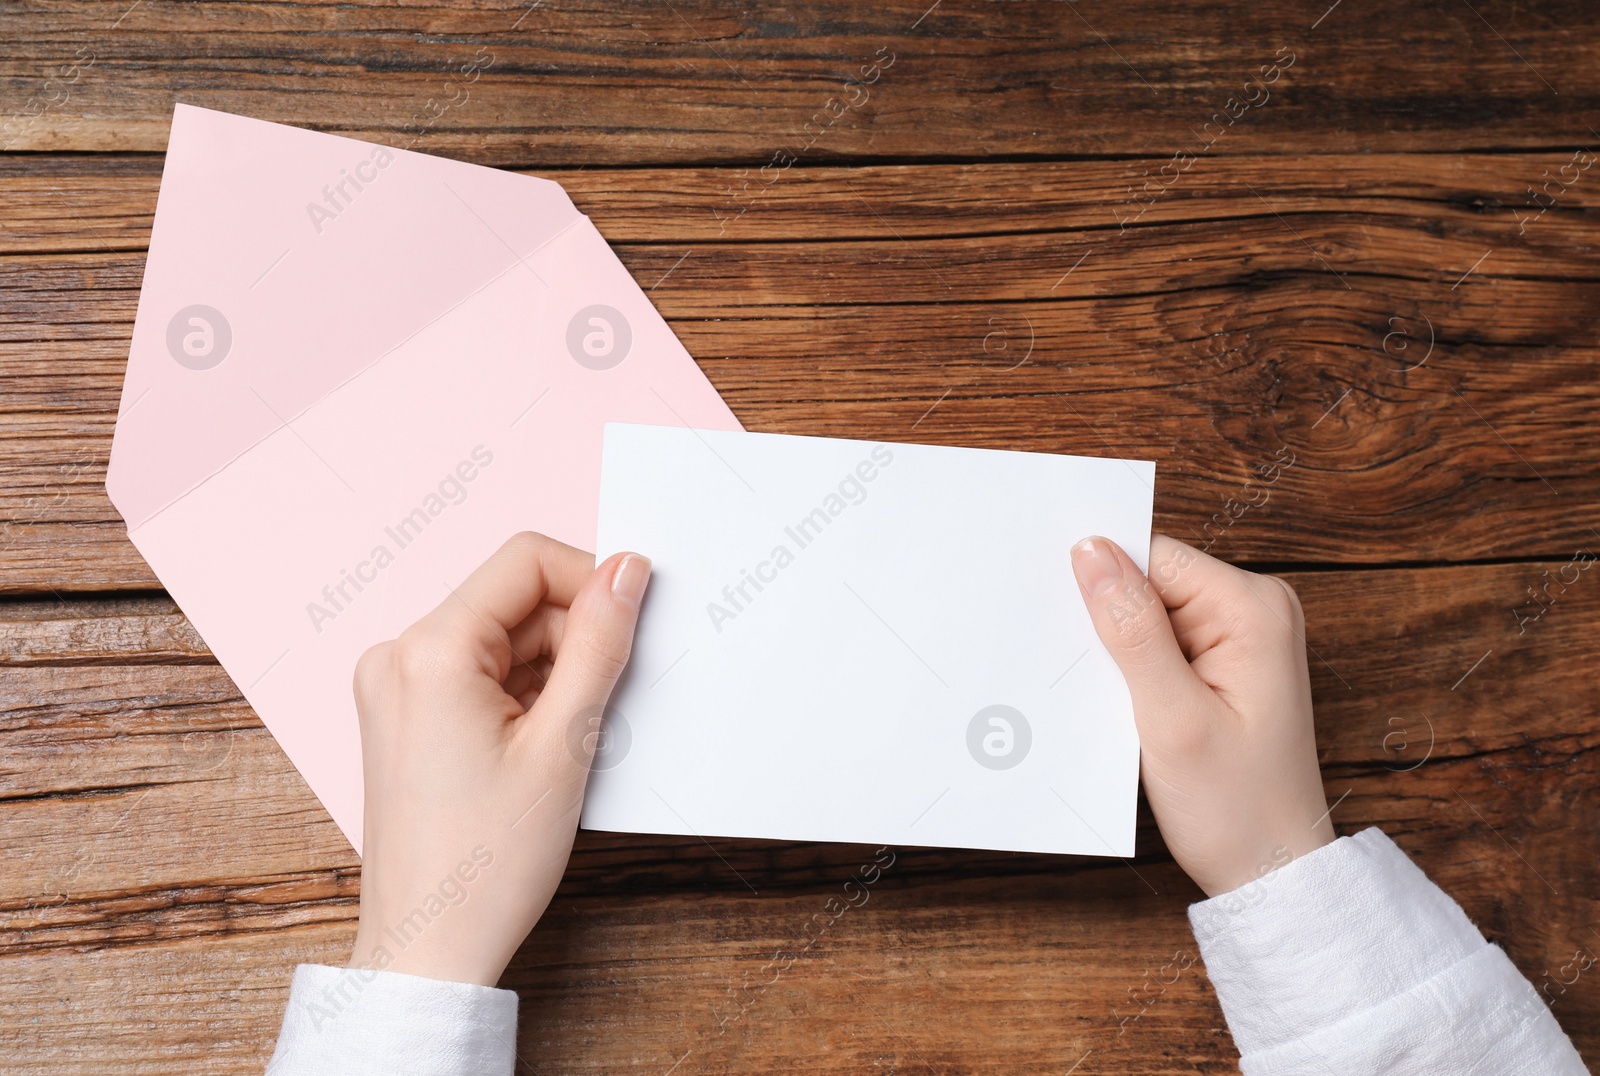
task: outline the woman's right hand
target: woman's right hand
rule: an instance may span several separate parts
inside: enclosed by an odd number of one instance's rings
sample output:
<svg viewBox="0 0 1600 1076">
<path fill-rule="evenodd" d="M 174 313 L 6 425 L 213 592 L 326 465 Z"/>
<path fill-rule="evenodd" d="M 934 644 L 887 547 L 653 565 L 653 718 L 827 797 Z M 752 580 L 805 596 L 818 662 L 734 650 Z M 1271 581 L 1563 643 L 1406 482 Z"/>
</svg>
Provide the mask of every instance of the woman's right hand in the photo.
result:
<svg viewBox="0 0 1600 1076">
<path fill-rule="evenodd" d="M 1301 606 L 1293 589 L 1280 579 L 1245 572 L 1159 533 L 1153 537 L 1148 579 L 1121 548 L 1101 536 L 1085 539 L 1072 549 L 1074 571 L 1098 633 L 1127 680 L 1141 743 L 1141 773 L 1154 817 L 1175 860 L 1209 897 L 1229 892 L 1335 839 L 1319 771 Z"/>
</svg>

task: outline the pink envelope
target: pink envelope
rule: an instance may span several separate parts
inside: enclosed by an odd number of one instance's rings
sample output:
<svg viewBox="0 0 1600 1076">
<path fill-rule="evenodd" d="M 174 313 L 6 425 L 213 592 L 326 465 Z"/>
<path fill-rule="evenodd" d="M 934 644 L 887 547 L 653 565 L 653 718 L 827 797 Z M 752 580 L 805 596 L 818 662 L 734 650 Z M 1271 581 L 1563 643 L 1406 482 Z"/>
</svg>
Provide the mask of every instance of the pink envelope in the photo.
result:
<svg viewBox="0 0 1600 1076">
<path fill-rule="evenodd" d="M 360 653 L 426 614 L 513 532 L 532 528 L 582 548 L 594 549 L 603 424 L 610 420 L 738 430 L 739 423 L 599 234 L 557 183 L 180 104 L 176 107 L 108 473 L 107 490 L 133 541 L 358 851 L 362 833 L 362 772 L 350 677 Z"/>
</svg>

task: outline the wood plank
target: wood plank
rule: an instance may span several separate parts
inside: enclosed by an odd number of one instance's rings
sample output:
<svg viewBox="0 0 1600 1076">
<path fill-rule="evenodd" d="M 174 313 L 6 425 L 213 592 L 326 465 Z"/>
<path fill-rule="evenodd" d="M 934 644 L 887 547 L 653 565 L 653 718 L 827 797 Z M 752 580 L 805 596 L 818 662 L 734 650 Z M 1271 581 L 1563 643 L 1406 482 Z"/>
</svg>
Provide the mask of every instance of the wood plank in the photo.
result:
<svg viewBox="0 0 1600 1076">
<path fill-rule="evenodd" d="M 348 932 L 342 927 L 243 933 L 171 944 L 129 943 L 0 955 L 5 984 L 0 987 L 0 1044 L 9 1072 L 71 1074 L 113 1071 L 143 1076 L 180 1070 L 199 1075 L 261 1072 L 275 1040 L 294 962 L 340 962 L 338 948 L 348 949 Z"/>
<path fill-rule="evenodd" d="M 1490 224 L 1479 211 L 1552 158 L 1411 157 L 1352 163 L 1324 158 L 1218 160 L 1127 235 L 1105 225 L 1106 206 L 1073 210 L 1076 199 L 1113 194 L 1121 164 L 897 168 L 799 173 L 715 239 L 703 213 L 683 212 L 683 245 L 653 195 L 674 180 L 659 170 L 636 187 L 627 172 L 564 174 L 608 231 L 658 239 L 617 248 L 739 415 L 754 429 L 1085 453 L 1121 452 L 1159 462 L 1158 525 L 1183 537 L 1213 533 L 1246 496 L 1258 468 L 1286 447 L 1297 459 L 1252 527 L 1227 527 L 1226 552 L 1244 560 L 1423 561 L 1565 555 L 1596 536 L 1587 522 L 1600 502 L 1594 440 L 1583 434 L 1598 397 L 1592 311 L 1600 241 L 1580 184 L 1571 203 L 1518 235 L 1512 208 L 1500 200 Z M 0 590 L 28 592 L 155 587 L 101 488 L 156 180 L 146 164 L 89 169 L 76 180 L 77 158 L 10 167 L 0 186 L 24 208 L 0 274 L 9 298 L 0 315 L 0 474 Z M 684 205 L 702 210 L 727 171 L 698 170 L 677 188 Z M 1027 213 L 1037 172 L 1046 206 L 1067 224 Z M 826 204 L 841 204 L 836 223 L 817 223 L 810 186 Z M 841 183 L 865 194 L 840 201 Z M 1261 207 L 1263 186 L 1281 208 Z"/>
<path fill-rule="evenodd" d="M 1153 459 L 1158 463 L 1157 527 L 1187 540 L 1219 539 L 1218 550 L 1237 560 L 1371 562 L 1569 555 L 1596 538 L 1591 528 L 1600 495 L 1595 440 L 1586 433 L 1597 399 L 1597 351 L 1585 342 L 1540 347 L 1441 341 L 1427 367 L 1416 371 L 1385 351 L 1385 331 L 1424 330 L 1416 314 L 1392 323 L 1386 309 L 1421 310 L 1379 292 L 1328 291 L 1305 279 L 1284 279 L 1243 298 L 1220 290 L 1165 297 L 1018 305 L 943 304 L 936 307 L 787 308 L 768 315 L 677 321 L 674 327 L 716 385 L 751 429 Z M 14 592 L 149 588 L 159 585 L 127 541 L 103 490 L 124 344 L 0 345 L 9 414 L 1 415 L 0 588 Z M 1527 312 L 1558 309 L 1539 284 L 1504 285 L 1498 295 L 1522 294 Z M 1173 341 L 1213 316 L 1231 325 L 1214 345 L 1204 337 Z M 1276 458 L 1294 461 L 1268 490 L 1260 469 Z M 1023 348 L 1035 340 L 1025 365 L 1009 370 L 1004 346 Z M 1247 527 L 1230 523 L 1244 501 L 1258 502 Z M 1214 363 L 1198 360 L 1195 350 L 1226 348 Z"/>
<path fill-rule="evenodd" d="M 1585 255 L 1571 228 L 1592 235 L 1584 212 L 1600 206 L 1600 190 L 1566 148 L 1533 153 L 1396 153 L 1361 155 L 1241 155 L 1199 160 L 1149 202 L 1130 202 L 1130 186 L 1141 190 L 1169 157 L 835 167 L 821 164 L 778 171 L 727 167 L 511 169 L 557 181 L 613 243 L 668 245 L 740 241 L 944 238 L 1105 230 L 1123 239 L 1121 221 L 1131 227 L 1337 211 L 1407 223 L 1431 243 L 1445 224 L 1483 232 L 1502 248 L 1554 232 L 1549 250 Z M 47 154 L 0 157 L 0 195 L 8 207 L 0 254 L 146 249 L 163 162 L 161 156 Z M 1541 217 L 1527 190 L 1564 166 L 1580 176 Z"/>
<path fill-rule="evenodd" d="M 104 602 L 8 602 L 0 612 L 0 830 L 5 846 L 23 850 L 0 883 L 0 907 L 20 908 L 37 899 L 112 900 L 123 893 L 234 885 L 279 875 L 340 877 L 357 863 L 349 848 L 169 599 L 146 598 Z M 1596 716 L 1586 662 L 1600 624 L 1600 577 L 1554 563 L 1287 573 L 1306 606 L 1320 744 L 1331 799 L 1342 795 L 1344 777 L 1387 778 L 1397 790 L 1435 764 L 1493 757 L 1521 765 L 1570 750 L 1567 739 L 1594 726 Z M 696 839 L 585 833 L 568 878 L 584 894 L 640 892 L 667 884 L 743 888 L 723 862 Z M 828 845 L 733 841 L 721 854 L 740 873 L 761 874 L 787 885 L 839 870 L 856 852 Z M 1033 873 L 1051 858 L 962 852 L 949 854 L 996 876 Z M 1148 816 L 1141 815 L 1141 861 L 1165 858 Z M 949 869 L 943 853 L 927 853 L 911 871 Z M 1381 803 L 1368 809 L 1376 821 L 1392 820 Z"/>
<path fill-rule="evenodd" d="M 200 19 L 185 5 L 98 2 L 61 6 L 33 0 L 11 5 L 0 95 L 18 104 L 0 129 L 0 147 L 29 151 L 160 151 L 174 100 L 443 151 L 489 163 L 563 164 L 739 162 L 756 166 L 785 153 L 811 160 L 1076 155 L 1166 155 L 1212 142 L 1214 153 L 1325 150 L 1351 152 L 1501 148 L 1581 142 L 1600 121 L 1597 12 L 1577 0 L 1476 6 L 1428 0 L 1408 8 L 1407 33 L 1397 36 L 1380 8 L 1263 5 L 1234 0 L 1202 7 L 1161 1 L 1088 5 L 891 2 L 729 6 L 694 0 L 669 5 L 473 3 L 354 6 L 329 3 L 209 3 Z M 1265 86 L 1245 87 L 1278 57 L 1294 64 Z M 1201 131 L 1214 116 L 1221 135 Z"/>
<path fill-rule="evenodd" d="M 784 888 L 752 873 L 757 891 L 658 887 L 648 895 L 581 896 L 565 886 L 504 980 L 524 996 L 519 1048 L 527 1066 L 539 1070 L 607 1072 L 638 1068 L 661 1072 L 692 1057 L 684 1071 L 861 1071 L 875 1064 L 935 1071 L 971 1071 L 974 1028 L 983 1028 L 983 1057 L 1008 1071 L 1059 1071 L 1093 1057 L 1081 1072 L 1227 1072 L 1234 1056 L 1181 911 L 1193 893 L 1169 863 L 1061 874 L 1047 867 L 1029 876 L 996 877 L 955 860 L 943 881 L 899 871 L 899 857 L 859 908 L 840 914 L 813 943 L 805 925 L 828 908 L 851 868 Z M 159 1071 L 179 1061 L 188 1072 L 238 1072 L 263 1062 L 275 1032 L 290 970 L 296 961 L 339 962 L 348 950 L 353 922 L 318 918 L 303 907 L 253 921 L 254 910 L 192 919 L 183 933 L 101 934 L 95 941 L 50 939 L 0 950 L 0 1048 L 29 1072 Z M 1584 938 L 1590 903 L 1573 881 L 1590 877 L 1598 848 L 1592 827 L 1561 829 L 1597 807 L 1596 738 L 1592 735 L 1555 772 L 1475 759 L 1449 761 L 1407 780 L 1419 821 L 1388 828 L 1538 984 L 1546 984 Z M 1589 1059 L 1600 1054 L 1600 994 L 1583 981 L 1557 998 L 1557 1013 Z M 1365 805 L 1402 801 L 1386 777 L 1368 775 L 1342 809 L 1347 827 L 1371 821 Z M 1152 984 L 1180 953 L 1193 964 L 1170 986 Z M 1151 1001 L 1138 1022 L 1121 1023 L 1140 995 Z M 1545 872 L 1564 881 L 1558 894 L 1537 880 Z"/>
</svg>

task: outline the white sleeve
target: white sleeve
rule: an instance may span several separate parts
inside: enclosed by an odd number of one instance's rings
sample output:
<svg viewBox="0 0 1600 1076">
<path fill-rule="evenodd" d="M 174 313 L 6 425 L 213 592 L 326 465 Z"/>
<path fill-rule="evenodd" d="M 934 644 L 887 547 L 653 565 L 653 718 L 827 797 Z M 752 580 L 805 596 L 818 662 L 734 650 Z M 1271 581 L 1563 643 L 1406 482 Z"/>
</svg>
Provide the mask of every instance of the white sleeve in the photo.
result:
<svg viewBox="0 0 1600 1076">
<path fill-rule="evenodd" d="M 1501 949 L 1486 942 L 1456 902 L 1428 880 L 1409 857 L 1376 828 L 1336 841 L 1235 891 L 1192 905 L 1189 919 L 1240 1055 L 1245 1076 L 1364 1076 L 1371 1074 L 1430 1076 L 1587 1076 L 1583 1062 L 1539 996 Z"/>
<path fill-rule="evenodd" d="M 514 1070 L 518 997 L 514 991 L 382 971 L 302 965 L 296 969 L 278 1045 L 266 1071 L 269 1076 L 509 1076 Z"/>
</svg>

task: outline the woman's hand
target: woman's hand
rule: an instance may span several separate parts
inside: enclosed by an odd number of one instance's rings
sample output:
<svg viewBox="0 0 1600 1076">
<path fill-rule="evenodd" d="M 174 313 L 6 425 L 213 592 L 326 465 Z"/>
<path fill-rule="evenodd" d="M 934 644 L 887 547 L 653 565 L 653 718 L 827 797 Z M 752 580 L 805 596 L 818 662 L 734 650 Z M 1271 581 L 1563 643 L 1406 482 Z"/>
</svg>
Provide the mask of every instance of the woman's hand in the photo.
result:
<svg viewBox="0 0 1600 1076">
<path fill-rule="evenodd" d="M 1244 572 L 1159 533 L 1153 537 L 1148 580 L 1120 547 L 1100 536 L 1084 540 L 1072 549 L 1074 571 L 1097 630 L 1128 682 L 1141 742 L 1141 769 L 1146 793 L 1159 828 L 1176 861 L 1209 897 L 1229 892 L 1335 839 L 1319 772 L 1300 601 L 1281 579 Z"/>
<path fill-rule="evenodd" d="M 492 986 L 553 896 L 569 858 L 601 715 L 628 657 L 651 562 L 636 554 L 617 554 L 595 569 L 591 555 L 535 533 L 514 536 L 436 609 L 395 639 L 363 654 L 355 675 L 366 793 L 360 923 L 351 965 Z"/>
</svg>

